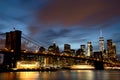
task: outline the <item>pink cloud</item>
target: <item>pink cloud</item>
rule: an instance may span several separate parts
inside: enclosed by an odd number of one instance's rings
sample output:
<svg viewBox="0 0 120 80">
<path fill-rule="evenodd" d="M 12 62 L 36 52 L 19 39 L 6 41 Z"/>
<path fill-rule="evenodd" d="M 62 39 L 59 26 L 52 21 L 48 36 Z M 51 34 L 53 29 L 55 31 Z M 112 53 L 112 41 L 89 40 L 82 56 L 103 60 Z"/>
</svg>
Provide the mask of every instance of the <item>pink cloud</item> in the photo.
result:
<svg viewBox="0 0 120 80">
<path fill-rule="evenodd" d="M 79 24 L 83 26 L 83 25 L 86 26 L 99 24 L 103 24 L 108 21 L 114 18 L 115 17 L 120 16 L 120 7 L 119 5 L 120 1 L 118 0 L 54 0 L 53 3 L 50 4 L 45 7 L 41 10 L 39 11 L 39 15 L 37 16 L 42 23 L 47 24 L 54 24 L 58 23 L 63 24 L 68 26 L 71 25 L 77 25 Z"/>
<path fill-rule="evenodd" d="M 33 35 L 39 33 L 41 28 L 37 26 L 30 26 L 29 25 L 28 30 L 33 33 L 29 33 Z"/>
</svg>

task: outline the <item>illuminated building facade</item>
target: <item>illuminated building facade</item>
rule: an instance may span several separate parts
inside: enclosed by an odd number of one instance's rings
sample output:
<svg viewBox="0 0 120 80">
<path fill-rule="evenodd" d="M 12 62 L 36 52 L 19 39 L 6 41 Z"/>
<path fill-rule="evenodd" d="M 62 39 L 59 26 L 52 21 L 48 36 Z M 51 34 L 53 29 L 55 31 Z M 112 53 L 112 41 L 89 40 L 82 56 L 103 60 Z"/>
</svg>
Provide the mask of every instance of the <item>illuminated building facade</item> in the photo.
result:
<svg viewBox="0 0 120 80">
<path fill-rule="evenodd" d="M 107 40 L 107 46 L 108 58 L 115 59 L 117 58 L 116 51 L 116 46 L 112 41 L 112 39 L 108 39 L 110 40 Z"/>
<path fill-rule="evenodd" d="M 87 55 L 85 56 L 92 56 L 93 50 L 92 43 L 91 42 L 87 42 Z"/>
<path fill-rule="evenodd" d="M 100 31 L 99 44 L 101 53 L 102 52 L 104 52 L 104 37 L 102 35 L 102 31 Z"/>
<path fill-rule="evenodd" d="M 55 55 L 61 53 L 59 51 L 59 47 L 55 44 L 57 43 L 53 43 L 53 45 L 49 46 L 48 51 L 49 54 L 54 54 Z M 56 60 L 57 62 L 57 57 L 50 57 L 48 58 L 47 56 L 46 61 L 43 61 L 47 63 L 45 64 L 51 64 L 55 62 Z"/>
<path fill-rule="evenodd" d="M 53 45 L 49 46 L 48 51 L 49 53 L 58 54 L 59 52 L 59 47 L 54 43 Z"/>
<path fill-rule="evenodd" d="M 100 51 L 103 52 L 104 50 L 104 38 L 103 37 L 99 37 L 99 39 Z"/>
<path fill-rule="evenodd" d="M 85 56 L 86 48 L 85 50 L 85 45 L 80 45 L 80 50 L 79 48 L 76 52 L 76 56 Z"/>
<path fill-rule="evenodd" d="M 70 52 L 71 50 L 71 46 L 68 44 L 64 44 L 64 51 L 67 52 L 65 51 Z"/>
<path fill-rule="evenodd" d="M 64 44 L 64 49 L 63 53 L 70 56 L 71 54 L 72 56 L 71 49 L 71 45 L 69 44 Z"/>
<path fill-rule="evenodd" d="M 94 58 L 101 60 L 103 60 L 102 52 L 101 51 L 99 52 L 94 52 L 93 54 Z"/>
<path fill-rule="evenodd" d="M 71 55 L 74 56 L 75 56 L 75 50 L 73 49 L 71 49 Z"/>
<path fill-rule="evenodd" d="M 116 47 L 116 44 L 114 42 L 112 45 L 113 57 L 115 59 L 117 59 Z"/>
<path fill-rule="evenodd" d="M 81 45 L 81 49 L 82 49 L 84 56 L 86 53 L 86 49 L 85 45 Z"/>
</svg>

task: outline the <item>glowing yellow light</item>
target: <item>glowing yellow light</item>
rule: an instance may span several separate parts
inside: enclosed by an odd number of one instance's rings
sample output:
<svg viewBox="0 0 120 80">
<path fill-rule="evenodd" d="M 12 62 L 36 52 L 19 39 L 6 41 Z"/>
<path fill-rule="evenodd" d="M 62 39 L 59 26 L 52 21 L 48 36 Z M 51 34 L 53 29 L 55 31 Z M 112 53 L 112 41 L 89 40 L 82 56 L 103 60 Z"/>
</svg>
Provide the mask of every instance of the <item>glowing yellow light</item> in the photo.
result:
<svg viewBox="0 0 120 80">
<path fill-rule="evenodd" d="M 11 52 L 14 52 L 14 50 L 11 50 Z"/>
<path fill-rule="evenodd" d="M 38 53 L 38 50 L 35 50 L 35 53 Z"/>
<path fill-rule="evenodd" d="M 90 65 L 74 65 L 69 68 L 73 69 L 94 69 L 94 67 Z"/>
<path fill-rule="evenodd" d="M 18 61 L 17 64 L 17 69 L 39 69 L 40 65 L 38 61 Z"/>
<path fill-rule="evenodd" d="M 19 72 L 21 73 L 17 73 L 19 74 L 19 78 L 22 80 L 27 80 L 34 79 L 39 77 L 39 73 L 35 72 Z"/>
</svg>

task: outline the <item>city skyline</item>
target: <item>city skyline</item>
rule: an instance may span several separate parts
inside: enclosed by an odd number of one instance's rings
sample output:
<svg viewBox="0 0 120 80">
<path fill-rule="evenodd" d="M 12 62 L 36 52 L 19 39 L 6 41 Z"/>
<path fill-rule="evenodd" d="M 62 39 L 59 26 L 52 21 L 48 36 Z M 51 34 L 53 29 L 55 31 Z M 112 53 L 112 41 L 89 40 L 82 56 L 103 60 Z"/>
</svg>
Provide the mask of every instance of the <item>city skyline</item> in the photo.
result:
<svg viewBox="0 0 120 80">
<path fill-rule="evenodd" d="M 113 64 L 114 66 L 118 66 L 119 65 L 119 60 L 116 53 L 116 46 L 113 42 L 112 39 L 107 40 L 107 48 L 108 49 L 104 50 L 104 43 L 103 45 L 104 38 L 101 36 L 99 40 L 100 44 L 100 50 L 95 52 L 93 51 L 93 47 L 91 42 L 87 42 L 87 52 L 85 45 L 81 45 L 79 49 L 77 50 L 71 49 L 71 45 L 67 44 L 64 44 L 64 51 L 61 52 L 59 49 L 58 44 L 57 46 L 55 42 L 54 44 L 49 46 L 48 49 L 43 48 L 45 47 L 40 47 L 38 52 L 34 51 L 26 50 L 21 49 L 21 39 L 23 38 L 22 33 L 23 32 L 19 30 L 15 30 L 15 31 L 6 32 L 6 35 L 5 48 L 0 50 L 2 53 L 0 54 L 1 60 L 2 62 L 3 60 L 5 61 L 0 63 L 4 65 L 4 63 L 6 66 L 8 61 L 9 62 L 8 66 L 9 68 L 14 67 L 16 67 L 18 60 L 19 61 L 24 60 L 36 60 L 42 62 L 40 63 L 48 64 L 52 64 L 57 63 L 55 64 L 59 63 L 54 61 L 58 60 L 56 61 L 62 61 L 60 60 L 66 61 L 67 66 L 68 65 L 76 63 L 84 62 L 90 63 L 92 64 L 91 59 L 93 62 L 94 67 L 95 65 L 95 69 L 104 69 L 104 66 L 110 66 L 110 62 L 112 67 Z M 79 58 L 80 59 L 80 58 L 83 59 L 83 60 L 77 60 Z M 69 63 L 67 58 L 69 58 L 70 62 Z M 61 59 L 58 57 L 62 57 L 63 59 L 59 60 Z M 24 68 L 22 67 L 18 67 L 16 68 Z M 3 57 L 3 55 L 5 56 L 7 57 Z M 64 60 L 65 58 L 66 56 L 66 60 Z M 72 60 L 75 59 L 77 59 L 76 60 Z M 84 61 L 85 58 L 86 61 Z M 18 66 L 20 66 L 19 63 Z M 101 67 L 98 66 L 102 65 L 101 66 Z M 63 61 L 62 63 L 64 64 Z M 27 38 L 26 40 L 28 40 Z M 51 55 L 51 59 L 50 57 Z M 116 63 L 117 61 L 118 63 Z M 11 54 L 12 53 L 14 54 Z M 90 62 L 89 61 L 90 59 Z"/>
<path fill-rule="evenodd" d="M 98 1 L 94 0 L 89 1 L 79 0 L 74 1 L 72 0 L 50 0 L 52 1 L 44 0 L 31 0 L 27 1 L 23 0 L 10 0 L 12 1 L 6 0 L 1 0 L 0 3 L 0 33 L 4 33 L 13 30 L 13 28 L 23 31 L 23 33 L 35 39 L 35 40 L 40 42 L 42 46 L 48 47 L 50 45 L 54 42 L 61 48 L 63 49 L 64 44 L 68 44 L 72 45 L 71 48 L 76 49 L 80 48 L 80 45 L 84 44 L 86 45 L 88 41 L 92 42 L 93 47 L 95 50 L 99 50 L 99 44 L 100 30 L 102 30 L 105 43 L 106 45 L 106 40 L 108 39 L 112 39 L 114 43 L 116 43 L 117 50 L 117 54 L 120 54 L 119 50 L 120 46 L 120 31 L 119 33 L 120 27 L 120 22 L 119 24 L 120 18 L 120 7 L 119 5 L 120 1 L 118 0 L 113 0 L 115 1 L 109 0 L 110 1 L 106 0 L 107 1 L 102 0 Z"/>
</svg>

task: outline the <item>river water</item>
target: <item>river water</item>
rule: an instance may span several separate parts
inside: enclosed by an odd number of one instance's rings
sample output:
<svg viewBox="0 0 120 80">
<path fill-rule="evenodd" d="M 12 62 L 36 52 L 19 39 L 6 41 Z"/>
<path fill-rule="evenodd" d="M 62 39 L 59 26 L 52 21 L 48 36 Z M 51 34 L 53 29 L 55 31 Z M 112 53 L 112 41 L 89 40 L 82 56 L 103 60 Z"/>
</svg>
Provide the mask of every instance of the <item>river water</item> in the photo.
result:
<svg viewBox="0 0 120 80">
<path fill-rule="evenodd" d="M 120 71 L 118 70 L 58 70 L 60 71 L 55 71 L 51 72 L 49 71 L 45 72 L 47 71 L 41 72 L 42 71 L 35 72 L 31 71 L 33 72 L 4 72 L 0 73 L 0 80 L 120 80 Z"/>
</svg>

